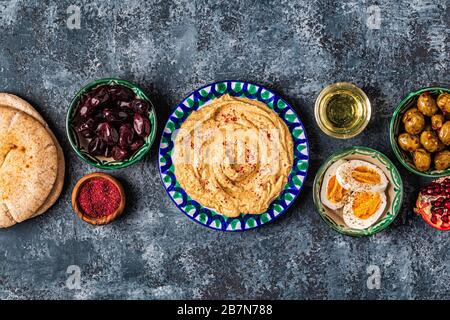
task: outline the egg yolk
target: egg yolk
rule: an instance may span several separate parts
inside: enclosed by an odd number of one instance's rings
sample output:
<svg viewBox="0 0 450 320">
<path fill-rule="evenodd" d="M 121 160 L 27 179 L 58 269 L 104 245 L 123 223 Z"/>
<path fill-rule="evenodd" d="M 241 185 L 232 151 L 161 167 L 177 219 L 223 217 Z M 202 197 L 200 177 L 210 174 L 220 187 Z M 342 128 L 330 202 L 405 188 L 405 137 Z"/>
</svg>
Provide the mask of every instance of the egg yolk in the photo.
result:
<svg viewBox="0 0 450 320">
<path fill-rule="evenodd" d="M 343 200 L 344 196 L 347 194 L 347 190 L 342 187 L 338 182 L 336 178 L 336 176 L 332 176 L 329 181 L 328 183 L 327 190 L 327 198 L 333 203 L 337 203 Z"/>
<path fill-rule="evenodd" d="M 352 207 L 354 216 L 361 219 L 366 219 L 373 215 L 378 209 L 381 203 L 381 198 L 379 193 L 363 192 L 356 194 L 354 198 Z"/>
<path fill-rule="evenodd" d="M 357 181 L 361 183 L 371 184 L 371 185 L 380 183 L 381 182 L 380 175 L 374 170 L 370 168 L 364 166 L 360 166 L 355 168 L 352 170 L 352 177 Z"/>
</svg>

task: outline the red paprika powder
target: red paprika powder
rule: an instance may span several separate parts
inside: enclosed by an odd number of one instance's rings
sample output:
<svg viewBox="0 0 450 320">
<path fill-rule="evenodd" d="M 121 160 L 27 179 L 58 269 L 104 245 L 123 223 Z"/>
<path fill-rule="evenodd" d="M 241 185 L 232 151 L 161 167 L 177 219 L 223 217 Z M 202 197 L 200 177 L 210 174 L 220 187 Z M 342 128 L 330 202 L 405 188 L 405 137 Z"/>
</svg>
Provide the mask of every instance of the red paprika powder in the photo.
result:
<svg viewBox="0 0 450 320">
<path fill-rule="evenodd" d="M 121 203 L 121 195 L 117 186 L 108 179 L 96 177 L 89 180 L 83 183 L 80 189 L 78 197 L 78 204 L 83 213 L 93 218 L 98 218 L 108 216 L 115 212 L 119 207 Z"/>
</svg>

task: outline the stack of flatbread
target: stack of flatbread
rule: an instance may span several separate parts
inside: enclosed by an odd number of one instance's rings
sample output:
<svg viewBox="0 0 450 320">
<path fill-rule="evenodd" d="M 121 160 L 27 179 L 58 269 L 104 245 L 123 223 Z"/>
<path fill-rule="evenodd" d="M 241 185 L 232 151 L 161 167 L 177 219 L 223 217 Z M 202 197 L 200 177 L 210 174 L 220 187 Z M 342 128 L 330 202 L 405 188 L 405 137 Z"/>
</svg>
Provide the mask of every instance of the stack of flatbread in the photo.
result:
<svg viewBox="0 0 450 320">
<path fill-rule="evenodd" d="M 64 154 L 56 138 L 41 115 L 27 102 L 16 96 L 0 92 L 0 228 L 5 228 L 37 216 L 47 211 L 57 200 L 61 192 L 64 183 L 65 165 Z"/>
</svg>

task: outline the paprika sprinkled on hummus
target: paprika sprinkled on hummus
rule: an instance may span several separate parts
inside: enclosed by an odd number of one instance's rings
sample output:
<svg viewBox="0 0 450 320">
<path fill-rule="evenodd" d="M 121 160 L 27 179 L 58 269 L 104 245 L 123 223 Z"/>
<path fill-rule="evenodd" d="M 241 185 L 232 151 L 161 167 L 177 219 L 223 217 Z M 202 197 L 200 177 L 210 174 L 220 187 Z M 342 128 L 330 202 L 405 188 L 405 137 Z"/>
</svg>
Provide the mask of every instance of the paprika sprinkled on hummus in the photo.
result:
<svg viewBox="0 0 450 320">
<path fill-rule="evenodd" d="M 121 201 L 120 191 L 116 185 L 107 179 L 103 178 L 92 178 L 84 183 L 81 187 L 78 197 L 78 204 L 83 213 L 93 218 L 96 218 L 108 216 L 114 213 L 119 208 Z"/>
</svg>

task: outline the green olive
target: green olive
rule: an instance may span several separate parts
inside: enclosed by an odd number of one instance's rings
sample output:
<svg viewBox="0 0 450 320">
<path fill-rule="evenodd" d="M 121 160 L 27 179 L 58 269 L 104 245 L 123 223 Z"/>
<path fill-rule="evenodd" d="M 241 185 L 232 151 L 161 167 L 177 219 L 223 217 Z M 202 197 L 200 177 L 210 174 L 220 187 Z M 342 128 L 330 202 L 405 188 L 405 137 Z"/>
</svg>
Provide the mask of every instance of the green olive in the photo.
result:
<svg viewBox="0 0 450 320">
<path fill-rule="evenodd" d="M 426 171 L 430 168 L 431 162 L 431 157 L 429 153 L 424 149 L 422 148 L 418 148 L 420 149 L 415 150 L 413 154 L 413 158 L 414 164 L 417 170 L 422 171 Z"/>
<path fill-rule="evenodd" d="M 433 131 L 423 131 L 420 136 L 420 142 L 425 149 L 429 152 L 434 152 L 438 150 L 439 146 L 439 140 L 435 132 Z"/>
<path fill-rule="evenodd" d="M 439 139 L 446 145 L 450 145 L 450 121 L 446 121 L 442 126 L 439 131 Z"/>
<path fill-rule="evenodd" d="M 438 110 L 438 108 L 435 101 L 431 95 L 427 92 L 425 92 L 420 95 L 417 102 L 417 107 L 420 112 L 425 115 L 429 117 L 433 116 Z"/>
<path fill-rule="evenodd" d="M 450 165 L 450 151 L 448 150 L 443 150 L 443 151 L 436 153 L 434 159 L 434 166 L 436 170 L 443 170 L 447 169 Z"/>
<path fill-rule="evenodd" d="M 439 130 L 442 126 L 445 121 L 445 118 L 443 114 L 436 114 L 431 117 L 431 128 L 434 130 Z"/>
<path fill-rule="evenodd" d="M 415 108 L 410 108 L 404 115 L 402 120 L 404 124 L 405 130 L 407 133 L 414 134 L 418 134 L 424 129 L 425 125 L 425 119 L 422 113 L 421 113 Z"/>
<path fill-rule="evenodd" d="M 416 135 L 412 135 L 408 133 L 403 133 L 398 136 L 398 141 L 400 148 L 404 150 L 409 152 L 413 152 L 414 151 L 420 147 L 420 143 L 419 139 Z"/>
<path fill-rule="evenodd" d="M 450 94 L 448 93 L 442 93 L 438 96 L 437 101 L 437 106 L 441 109 L 444 114 L 450 114 Z"/>
</svg>

